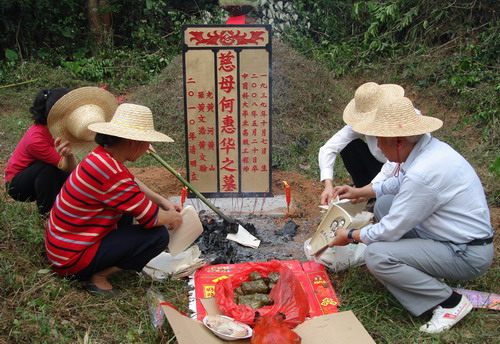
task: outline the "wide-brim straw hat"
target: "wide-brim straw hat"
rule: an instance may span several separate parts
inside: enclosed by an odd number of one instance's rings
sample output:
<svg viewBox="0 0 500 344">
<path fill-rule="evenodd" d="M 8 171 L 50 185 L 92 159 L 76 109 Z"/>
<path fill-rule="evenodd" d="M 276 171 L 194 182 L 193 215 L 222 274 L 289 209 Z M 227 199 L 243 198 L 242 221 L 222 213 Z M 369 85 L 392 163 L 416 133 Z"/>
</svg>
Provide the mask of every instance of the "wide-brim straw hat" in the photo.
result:
<svg viewBox="0 0 500 344">
<path fill-rule="evenodd" d="M 378 84 L 374 82 L 367 82 L 356 89 L 354 97 L 345 108 L 343 114 L 343 119 L 346 124 L 353 126 L 354 124 L 364 120 L 371 116 L 373 116 L 380 102 L 387 97 L 404 96 L 404 88 L 395 84 Z"/>
<path fill-rule="evenodd" d="M 55 138 L 59 137 L 64 141 L 69 141 L 73 152 L 78 153 L 87 152 L 96 147 L 95 139 L 95 133 L 87 129 L 89 125 L 93 123 L 109 121 L 112 117 L 118 105 L 115 96 L 109 92 L 101 88 L 95 87 L 81 87 L 66 94 L 58 100 L 50 110 L 47 121 L 47 125 L 51 134 Z"/>
<path fill-rule="evenodd" d="M 95 132 L 138 141 L 157 142 L 175 142 L 170 137 L 162 133 L 155 131 L 152 112 L 147 106 L 125 103 L 118 106 L 114 115 L 110 122 L 102 123 L 95 123 L 88 126 L 91 131 Z"/>
<path fill-rule="evenodd" d="M 371 136 L 388 137 L 404 137 L 424 134 L 432 132 L 440 128 L 443 124 L 442 120 L 428 116 L 418 115 L 410 99 L 403 97 L 394 97 L 382 100 L 378 108 L 373 116 L 365 121 L 359 122 L 353 125 L 352 129 L 359 133 Z"/>
</svg>

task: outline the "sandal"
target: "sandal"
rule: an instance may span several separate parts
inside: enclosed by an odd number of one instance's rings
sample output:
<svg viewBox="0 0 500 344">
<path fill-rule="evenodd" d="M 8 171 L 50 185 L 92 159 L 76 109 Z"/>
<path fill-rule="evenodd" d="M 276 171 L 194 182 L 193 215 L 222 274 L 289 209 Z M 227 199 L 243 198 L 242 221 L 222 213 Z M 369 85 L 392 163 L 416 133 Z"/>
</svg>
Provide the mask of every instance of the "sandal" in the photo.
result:
<svg viewBox="0 0 500 344">
<path fill-rule="evenodd" d="M 117 296 L 121 293 L 119 291 L 115 289 L 105 290 L 100 288 L 93 284 L 89 283 L 85 285 L 84 284 L 83 289 L 89 292 L 90 294 L 104 296 L 108 298 L 112 298 Z"/>
</svg>

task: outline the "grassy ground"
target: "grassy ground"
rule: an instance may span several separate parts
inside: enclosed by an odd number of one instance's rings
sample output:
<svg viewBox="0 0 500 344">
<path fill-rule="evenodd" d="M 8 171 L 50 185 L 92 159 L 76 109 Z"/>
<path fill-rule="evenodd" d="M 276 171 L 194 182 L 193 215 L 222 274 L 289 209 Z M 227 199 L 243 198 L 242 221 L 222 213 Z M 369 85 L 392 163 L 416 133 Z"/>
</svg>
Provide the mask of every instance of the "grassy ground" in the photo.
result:
<svg viewBox="0 0 500 344">
<path fill-rule="evenodd" d="M 146 294 L 151 285 L 160 290 L 166 300 L 186 311 L 188 290 L 184 281 L 151 282 L 148 278 L 132 273 L 117 274 L 111 282 L 122 288 L 122 299 L 109 300 L 89 296 L 76 281 L 58 277 L 51 271 L 44 254 L 43 235 L 43 222 L 38 216 L 32 204 L 13 202 L 1 191 L 0 196 L 0 222 L 2 237 L 0 244 L 0 343 L 175 343 L 175 338 L 167 324 L 161 332 L 153 328 L 149 316 Z M 442 99 L 433 99 L 432 94 L 438 89 L 415 90 L 410 81 L 402 82 L 397 71 L 387 71 L 336 80 L 326 71 L 299 56 L 289 49 L 278 44 L 274 51 L 273 75 L 274 79 L 273 155 L 274 167 L 281 170 L 300 172 L 312 179 L 318 180 L 317 152 L 320 146 L 337 130 L 342 126 L 341 113 L 357 86 L 366 81 L 401 82 L 416 105 L 426 113 L 445 119 L 445 127 L 436 133 L 463 154 L 477 170 L 484 184 L 494 214 L 494 225 L 498 228 L 498 178 L 487 170 L 498 147 L 496 139 L 482 136 L 482 129 L 471 125 L 463 125 L 463 114 L 443 106 Z M 499 314 L 492 311 L 476 310 L 451 331 L 438 335 L 422 335 L 417 329 L 428 317 L 413 317 L 362 267 L 331 275 L 336 290 L 343 303 L 341 310 L 352 310 L 377 343 L 494 343 L 499 339 Z M 156 116 L 155 120 L 159 129 L 175 139 L 176 143 L 159 148 L 160 153 L 176 167 L 184 167 L 182 95 L 182 76 L 179 60 L 175 61 L 149 85 L 125 92 L 130 99 L 151 107 Z M 82 81 L 75 80 L 61 72 L 48 71 L 39 66 L 26 66 L 25 76 L 41 75 L 38 82 L 13 89 L 0 90 L 0 167 L 4 167 L 9 155 L 30 123 L 27 110 L 37 90 L 59 86 L 74 87 L 90 84 Z M 493 267 L 479 279 L 462 283 L 462 287 L 499 293 L 500 265 L 496 257 Z M 346 179 L 346 172 L 339 162 L 336 167 L 338 180 Z M 154 165 L 150 160 L 142 159 L 141 166 Z M 449 281 L 454 288 L 459 282 Z"/>
</svg>

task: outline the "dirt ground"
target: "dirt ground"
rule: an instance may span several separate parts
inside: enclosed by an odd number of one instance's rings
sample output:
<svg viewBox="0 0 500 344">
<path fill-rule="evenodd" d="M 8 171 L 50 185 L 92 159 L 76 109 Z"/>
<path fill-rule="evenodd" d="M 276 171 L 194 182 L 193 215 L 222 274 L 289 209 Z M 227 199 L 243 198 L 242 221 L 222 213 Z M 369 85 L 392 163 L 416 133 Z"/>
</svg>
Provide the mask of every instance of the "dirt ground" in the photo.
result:
<svg viewBox="0 0 500 344">
<path fill-rule="evenodd" d="M 285 193 L 283 185 L 284 180 L 290 185 L 291 193 L 291 205 L 290 218 L 308 218 L 316 216 L 319 212 L 318 208 L 320 195 L 323 189 L 322 184 L 318 181 L 312 181 L 297 173 L 272 170 L 272 191 L 273 195 L 282 195 Z M 130 168 L 130 171 L 139 179 L 145 183 L 148 187 L 166 197 L 180 196 L 183 185 L 181 182 L 163 167 L 148 167 L 146 168 Z M 176 169 L 182 175 L 186 174 L 184 169 Z"/>
</svg>

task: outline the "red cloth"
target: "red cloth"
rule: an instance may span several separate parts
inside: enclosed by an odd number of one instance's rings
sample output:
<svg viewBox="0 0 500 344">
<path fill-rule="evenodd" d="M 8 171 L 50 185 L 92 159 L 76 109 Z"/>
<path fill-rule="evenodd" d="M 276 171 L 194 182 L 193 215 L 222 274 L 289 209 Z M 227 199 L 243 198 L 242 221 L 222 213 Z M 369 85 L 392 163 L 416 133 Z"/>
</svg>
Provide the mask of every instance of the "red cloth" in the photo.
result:
<svg viewBox="0 0 500 344">
<path fill-rule="evenodd" d="M 33 124 L 27 131 L 21 139 L 8 162 L 4 174 L 4 181 L 8 182 L 22 171 L 38 160 L 45 162 L 52 165 L 57 166 L 62 158 L 63 157 L 56 152 L 54 145 L 54 139 L 46 126 L 39 124 Z"/>
<path fill-rule="evenodd" d="M 244 15 L 239 15 L 241 16 L 236 16 L 230 17 L 228 18 L 225 24 L 245 24 L 246 22 L 246 16 Z"/>
<path fill-rule="evenodd" d="M 132 214 L 137 221 L 147 229 L 157 225 L 159 207 L 147 198 L 136 183 L 132 174 L 122 163 L 112 157 L 110 153 L 103 148 L 99 146 L 85 158 L 71 174 L 58 195 L 50 214 L 45 233 L 45 242 L 47 255 L 56 272 L 63 275 L 73 275 L 90 264 L 98 249 L 100 242 L 106 235 L 115 229 L 123 213 Z"/>
</svg>

